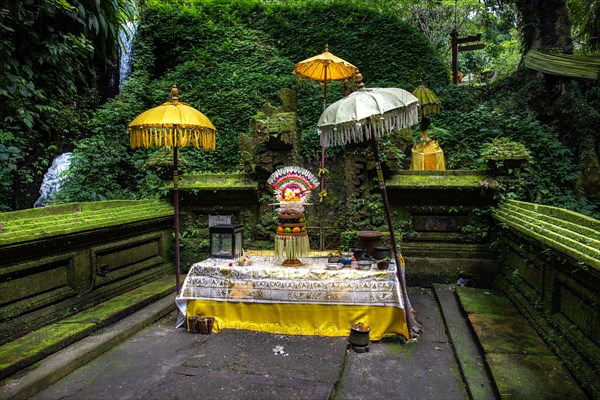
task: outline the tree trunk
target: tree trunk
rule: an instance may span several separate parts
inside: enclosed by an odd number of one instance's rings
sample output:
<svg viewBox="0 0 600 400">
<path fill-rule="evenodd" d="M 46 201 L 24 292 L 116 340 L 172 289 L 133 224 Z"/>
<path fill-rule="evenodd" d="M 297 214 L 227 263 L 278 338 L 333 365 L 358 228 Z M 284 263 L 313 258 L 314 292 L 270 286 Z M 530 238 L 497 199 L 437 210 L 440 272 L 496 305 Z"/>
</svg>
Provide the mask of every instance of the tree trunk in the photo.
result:
<svg viewBox="0 0 600 400">
<path fill-rule="evenodd" d="M 531 50 L 552 50 L 556 52 L 571 54 L 573 50 L 570 32 L 570 26 L 566 4 L 564 0 L 517 0 L 516 4 L 520 14 L 520 26 L 524 47 L 524 54 Z"/>
<path fill-rule="evenodd" d="M 578 192 L 588 196 L 600 196 L 600 135 L 595 128 L 600 124 L 600 114 L 581 99 L 581 93 L 588 89 L 590 82 L 523 69 L 518 74 L 525 74 L 526 80 L 539 80 L 543 89 L 528 98 L 529 107 L 537 112 L 539 119 L 558 133 L 562 143 L 575 150 L 576 156 L 575 162 L 579 165 L 582 171 L 579 180 Z M 520 14 L 518 24 L 522 35 L 525 55 L 530 50 L 573 54 L 573 48 L 570 31 L 570 24 L 565 0 L 515 0 Z"/>
</svg>

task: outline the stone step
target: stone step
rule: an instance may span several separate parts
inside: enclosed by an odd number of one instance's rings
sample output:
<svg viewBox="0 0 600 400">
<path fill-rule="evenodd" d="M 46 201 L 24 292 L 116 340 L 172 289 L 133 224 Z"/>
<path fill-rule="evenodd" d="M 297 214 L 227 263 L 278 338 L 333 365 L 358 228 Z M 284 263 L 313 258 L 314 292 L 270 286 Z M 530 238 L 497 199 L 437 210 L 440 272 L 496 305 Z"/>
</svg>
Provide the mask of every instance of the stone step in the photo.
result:
<svg viewBox="0 0 600 400">
<path fill-rule="evenodd" d="M 523 317 L 510 300 L 501 294 L 489 290 L 463 287 L 456 287 L 456 294 L 484 353 L 485 360 L 500 399 L 589 399 L 569 372 L 547 346 L 528 321 Z"/>
<path fill-rule="evenodd" d="M 486 360 L 472 331 L 462 308 L 458 301 L 455 292 L 455 286 L 446 284 L 433 284 L 434 292 L 440 307 L 441 313 L 454 349 L 464 382 L 469 393 L 469 397 L 474 400 L 482 400 L 495 399 L 497 395 L 494 383 L 486 368 Z"/>
<path fill-rule="evenodd" d="M 175 276 L 166 276 L 120 295 L 70 317 L 43 327 L 4 345 L 0 347 L 0 379 L 5 378 L 21 370 L 78 341 L 144 307 L 153 302 L 170 295 L 175 291 Z"/>
</svg>

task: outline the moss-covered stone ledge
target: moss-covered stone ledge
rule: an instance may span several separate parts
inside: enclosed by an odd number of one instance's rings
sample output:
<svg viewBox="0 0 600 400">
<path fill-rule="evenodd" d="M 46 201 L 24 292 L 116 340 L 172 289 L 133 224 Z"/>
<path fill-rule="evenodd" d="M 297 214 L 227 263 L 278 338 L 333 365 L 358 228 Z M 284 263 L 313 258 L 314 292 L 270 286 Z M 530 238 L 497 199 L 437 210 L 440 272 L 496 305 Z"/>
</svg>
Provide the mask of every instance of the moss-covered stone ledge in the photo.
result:
<svg viewBox="0 0 600 400">
<path fill-rule="evenodd" d="M 495 203 L 494 195 L 498 189 L 499 183 L 492 177 L 486 175 L 485 171 L 469 170 L 423 171 L 407 171 L 399 171 L 394 175 L 386 178 L 385 182 L 390 201 L 400 206 L 407 205 L 436 205 L 443 204 L 451 206 L 457 205 L 478 207 Z"/>
<path fill-rule="evenodd" d="M 537 240 L 550 248 L 554 249 L 576 260 L 600 271 L 600 221 L 568 210 L 518 201 L 510 200 L 503 204 L 494 215 L 499 222 Z"/>
<path fill-rule="evenodd" d="M 489 179 L 483 171 L 465 170 L 428 171 L 399 171 L 394 175 L 386 179 L 386 187 L 391 190 L 400 189 L 436 189 L 445 190 L 449 189 L 470 190 L 476 190 L 485 189 L 496 186 L 495 182 Z"/>
<path fill-rule="evenodd" d="M 182 213 L 192 212 L 193 218 L 197 218 L 198 214 L 226 214 L 239 216 L 244 211 L 248 211 L 253 214 L 257 213 L 258 207 L 258 182 L 248 174 L 240 173 L 213 173 L 209 174 L 191 174 L 181 176 L 179 183 L 180 201 Z M 169 188 L 174 187 L 171 181 Z"/>
<path fill-rule="evenodd" d="M 25 333 L 81 311 L 112 297 L 173 272 L 171 249 L 173 216 L 173 207 L 167 203 L 155 200 L 111 201 L 67 204 L 0 214 L 2 229 L 0 236 L 0 345 Z"/>
<path fill-rule="evenodd" d="M 564 209 L 511 200 L 502 204 L 493 216 L 498 221 L 502 260 L 502 272 L 498 278 L 497 283 L 518 307 L 592 397 L 600 399 L 600 311 L 598 307 L 600 303 L 600 221 Z"/>
<path fill-rule="evenodd" d="M 6 245 L 31 241 L 39 239 L 44 239 L 56 236 L 92 230 L 139 221 L 164 217 L 173 218 L 173 207 L 167 203 L 156 200 L 146 200 L 134 201 L 120 200 L 85 203 L 73 203 L 4 213 L 0 213 L 0 223 L 2 227 L 0 231 L 0 248 Z"/>
<path fill-rule="evenodd" d="M 196 190 L 201 191 L 256 191 L 258 188 L 258 183 L 249 177 L 249 175 L 242 173 L 215 173 L 213 174 L 196 174 L 182 175 L 179 180 L 179 189 L 185 191 L 192 191 Z M 169 185 L 170 188 L 174 187 L 172 182 Z"/>
</svg>

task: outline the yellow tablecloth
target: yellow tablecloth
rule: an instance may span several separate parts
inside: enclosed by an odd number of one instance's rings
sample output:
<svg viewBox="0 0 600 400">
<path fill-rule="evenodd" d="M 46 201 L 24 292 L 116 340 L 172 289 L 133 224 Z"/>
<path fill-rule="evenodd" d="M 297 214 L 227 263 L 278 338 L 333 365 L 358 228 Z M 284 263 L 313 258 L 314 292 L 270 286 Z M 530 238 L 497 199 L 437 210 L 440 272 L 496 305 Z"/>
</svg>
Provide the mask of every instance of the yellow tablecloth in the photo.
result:
<svg viewBox="0 0 600 400">
<path fill-rule="evenodd" d="M 184 316 L 215 316 L 214 332 L 226 328 L 254 330 L 280 334 L 326 336 L 349 336 L 350 324 L 361 322 L 371 327 L 370 340 L 378 340 L 385 336 L 400 334 L 408 337 L 403 303 L 394 269 L 365 271 L 346 268 L 339 270 L 325 270 L 325 259 L 302 259 L 304 267 L 282 267 L 280 260 L 268 257 L 255 257 L 251 266 L 230 265 L 230 260 L 209 259 L 193 265 L 188 273 L 176 302 Z M 178 325 L 185 323 L 183 318 Z"/>
</svg>

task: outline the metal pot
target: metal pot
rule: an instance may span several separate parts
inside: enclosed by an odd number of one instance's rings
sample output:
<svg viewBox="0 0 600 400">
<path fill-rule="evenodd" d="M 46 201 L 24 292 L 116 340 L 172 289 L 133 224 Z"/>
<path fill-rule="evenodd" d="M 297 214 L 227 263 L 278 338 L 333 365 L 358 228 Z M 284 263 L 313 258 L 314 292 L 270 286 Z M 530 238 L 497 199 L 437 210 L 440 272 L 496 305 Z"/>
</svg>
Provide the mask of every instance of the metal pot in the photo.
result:
<svg viewBox="0 0 600 400">
<path fill-rule="evenodd" d="M 347 265 L 351 264 L 353 256 L 354 255 L 350 252 L 344 252 L 342 254 L 341 253 L 340 262 L 345 265 Z"/>
<path fill-rule="evenodd" d="M 363 258 L 365 253 L 365 249 L 359 248 L 353 248 L 352 251 L 356 260 L 359 260 Z"/>
<path fill-rule="evenodd" d="M 373 257 L 377 260 L 382 260 L 390 257 L 391 253 L 391 249 L 387 247 L 375 247 L 374 249 L 374 253 Z"/>
<path fill-rule="evenodd" d="M 370 328 L 366 330 L 360 330 L 356 329 L 351 326 L 351 329 L 349 337 L 349 343 L 355 346 L 367 346 L 370 342 L 370 338 L 369 334 L 370 332 Z"/>
</svg>

